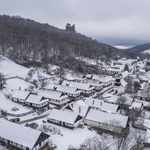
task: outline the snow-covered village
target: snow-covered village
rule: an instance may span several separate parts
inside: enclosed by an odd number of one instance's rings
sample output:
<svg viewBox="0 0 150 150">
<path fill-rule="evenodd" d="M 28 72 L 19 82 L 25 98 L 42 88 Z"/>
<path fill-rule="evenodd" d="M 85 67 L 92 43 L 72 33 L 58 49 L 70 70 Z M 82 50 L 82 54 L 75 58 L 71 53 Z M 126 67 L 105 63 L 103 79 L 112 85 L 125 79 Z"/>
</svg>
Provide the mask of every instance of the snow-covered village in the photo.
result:
<svg viewBox="0 0 150 150">
<path fill-rule="evenodd" d="M 9 147 L 21 149 L 33 149 L 33 150 L 50 147 L 53 149 L 63 150 L 68 149 L 72 150 L 78 148 L 90 149 L 93 145 L 98 149 L 119 149 L 119 147 L 124 147 L 124 149 L 128 149 L 132 148 L 150 146 L 150 109 L 149 94 L 150 90 L 149 83 L 150 73 L 145 69 L 148 62 L 147 58 L 146 60 L 135 59 L 124 59 L 112 62 L 109 66 L 105 64 L 100 63 L 103 67 L 105 74 L 79 74 L 70 70 L 65 69 L 60 72 L 60 67 L 49 65 L 48 72 L 41 68 L 27 68 L 17 64 L 6 57 L 1 56 L 1 61 L 0 65 L 1 75 L 0 106 L 0 113 L 1 117 L 0 122 L 1 127 L 0 134 L 0 141 L 3 142 Z M 91 60 L 86 60 L 90 63 L 96 63 Z"/>
<path fill-rule="evenodd" d="M 149 28 L 150 24 L 150 1 L 146 0 L 142 1 L 138 0 L 104 0 L 106 1 L 99 0 L 95 1 L 87 0 L 61 0 L 57 1 L 51 0 L 1 0 L 0 3 L 0 150 L 150 150 L 150 32 Z"/>
</svg>

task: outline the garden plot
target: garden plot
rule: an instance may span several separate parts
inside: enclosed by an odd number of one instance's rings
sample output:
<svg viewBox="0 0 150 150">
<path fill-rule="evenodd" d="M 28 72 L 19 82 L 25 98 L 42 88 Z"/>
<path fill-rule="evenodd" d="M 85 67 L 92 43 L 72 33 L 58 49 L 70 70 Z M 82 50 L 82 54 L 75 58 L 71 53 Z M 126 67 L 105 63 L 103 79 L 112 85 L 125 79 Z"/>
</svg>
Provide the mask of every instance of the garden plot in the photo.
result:
<svg viewBox="0 0 150 150">
<path fill-rule="evenodd" d="M 15 114 L 19 114 L 24 113 L 31 111 L 32 110 L 28 107 L 24 107 L 23 105 L 16 103 L 11 100 L 6 98 L 4 95 L 6 91 L 5 90 L 1 90 L 0 93 L 0 108 L 1 108 L 9 113 Z M 19 109 L 17 111 L 13 111 L 12 108 L 15 107 Z"/>
<path fill-rule="evenodd" d="M 18 91 L 20 86 L 21 90 L 24 90 L 30 88 L 28 87 L 32 85 L 32 86 L 34 85 L 30 83 L 20 79 L 16 78 L 12 79 L 10 79 L 6 81 L 6 83 L 5 87 L 8 89 L 14 90 L 18 89 Z"/>
<path fill-rule="evenodd" d="M 71 145 L 74 147 L 79 147 L 80 145 L 86 138 L 91 137 L 91 138 L 95 136 L 99 136 L 98 135 L 95 131 L 92 131 L 88 130 L 87 126 L 84 127 L 84 129 L 78 128 L 74 130 L 60 126 L 50 123 L 49 124 L 46 120 L 48 119 L 44 118 L 46 119 L 40 119 L 32 122 L 36 122 L 39 126 L 38 129 L 41 130 L 41 128 L 45 126 L 46 128 L 47 126 L 47 130 L 45 127 L 43 130 L 44 131 L 50 135 L 51 135 L 51 139 L 53 142 L 53 143 L 57 145 L 57 150 L 67 150 L 70 144 Z M 43 123 L 42 120 L 46 121 L 46 123 Z"/>
</svg>

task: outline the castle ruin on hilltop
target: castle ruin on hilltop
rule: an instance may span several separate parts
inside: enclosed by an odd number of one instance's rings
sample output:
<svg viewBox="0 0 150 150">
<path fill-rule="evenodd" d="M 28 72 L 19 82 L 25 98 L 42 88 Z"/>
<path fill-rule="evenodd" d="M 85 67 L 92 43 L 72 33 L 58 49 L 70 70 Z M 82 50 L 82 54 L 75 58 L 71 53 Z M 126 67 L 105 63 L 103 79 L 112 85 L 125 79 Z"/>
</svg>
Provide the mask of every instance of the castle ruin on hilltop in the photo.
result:
<svg viewBox="0 0 150 150">
<path fill-rule="evenodd" d="M 69 23 L 67 23 L 66 28 L 66 30 L 71 31 L 75 31 L 75 24 L 71 26 L 71 24 Z"/>
</svg>

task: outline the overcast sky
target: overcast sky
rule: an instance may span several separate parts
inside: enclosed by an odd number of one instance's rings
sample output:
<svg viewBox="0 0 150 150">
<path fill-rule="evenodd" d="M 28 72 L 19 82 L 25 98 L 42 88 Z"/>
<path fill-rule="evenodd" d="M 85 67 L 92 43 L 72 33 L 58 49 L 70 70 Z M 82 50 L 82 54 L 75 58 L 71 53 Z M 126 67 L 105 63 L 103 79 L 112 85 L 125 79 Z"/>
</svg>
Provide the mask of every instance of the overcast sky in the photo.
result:
<svg viewBox="0 0 150 150">
<path fill-rule="evenodd" d="M 66 23 L 76 24 L 76 31 L 91 37 L 118 37 L 131 39 L 135 39 L 150 40 L 150 0 L 0 0 L 0 14 L 12 15 L 18 15 L 24 18 L 29 18 L 42 23 L 47 23 L 51 25 L 59 28 L 64 30 Z"/>
</svg>

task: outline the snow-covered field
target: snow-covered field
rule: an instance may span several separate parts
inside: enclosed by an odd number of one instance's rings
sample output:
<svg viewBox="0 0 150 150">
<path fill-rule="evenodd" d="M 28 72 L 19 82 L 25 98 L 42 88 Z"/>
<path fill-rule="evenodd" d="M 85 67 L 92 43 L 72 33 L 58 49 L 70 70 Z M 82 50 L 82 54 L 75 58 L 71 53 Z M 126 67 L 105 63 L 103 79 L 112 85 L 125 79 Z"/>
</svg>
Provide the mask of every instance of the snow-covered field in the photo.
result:
<svg viewBox="0 0 150 150">
<path fill-rule="evenodd" d="M 49 134 L 52 136 L 50 137 L 53 142 L 53 143 L 57 145 L 57 150 L 67 150 L 70 144 L 71 145 L 74 147 L 79 147 L 84 141 L 86 139 L 89 137 L 91 137 L 91 138 L 95 136 L 99 136 L 98 135 L 95 131 L 88 130 L 87 126 L 84 126 L 84 129 L 78 128 L 73 130 L 68 128 L 65 128 L 61 126 L 57 125 L 47 122 L 46 125 L 49 126 L 54 127 L 58 130 L 60 130 L 60 131 L 63 136 L 62 136 L 58 134 L 53 134 L 49 132 Z M 42 120 L 46 120 L 44 121 L 48 120 L 46 118 L 44 119 L 40 119 L 33 122 L 39 123 L 38 124 L 39 126 L 44 124 L 43 123 Z"/>
<path fill-rule="evenodd" d="M 24 90 L 29 88 L 29 86 L 34 85 L 30 83 L 20 79 L 16 78 L 12 79 L 8 79 L 6 82 L 6 85 L 5 86 L 7 89 L 16 90 L 18 89 L 18 91 L 20 86 L 21 90 Z"/>
<path fill-rule="evenodd" d="M 150 54 L 150 49 L 148 50 L 146 50 L 141 53 L 146 53 Z"/>
<path fill-rule="evenodd" d="M 0 108 L 1 108 L 9 113 L 15 114 L 19 114 L 31 111 L 31 108 L 27 107 L 23 107 L 23 105 L 19 104 L 14 102 L 9 99 L 7 99 L 4 95 L 6 92 L 6 90 L 1 90 L 0 93 Z M 17 111 L 12 111 L 13 106 L 14 107 L 19 108 L 19 110 Z"/>
<path fill-rule="evenodd" d="M 9 59 L 5 57 L 4 56 L 4 60 L 0 62 L 0 72 L 1 72 L 8 77 L 17 76 L 15 75 L 22 77 L 26 77 L 27 73 L 29 70 L 28 68 L 22 66 L 17 64 Z"/>
</svg>

